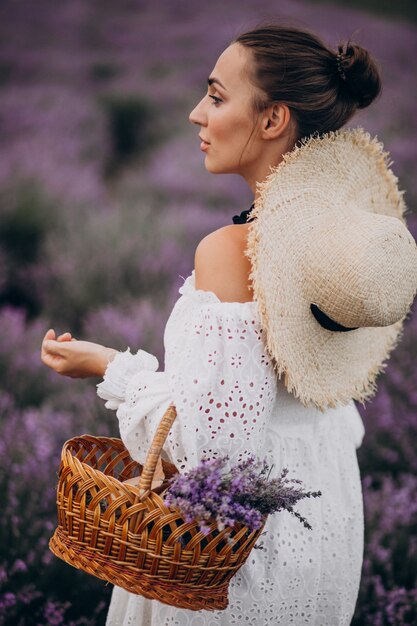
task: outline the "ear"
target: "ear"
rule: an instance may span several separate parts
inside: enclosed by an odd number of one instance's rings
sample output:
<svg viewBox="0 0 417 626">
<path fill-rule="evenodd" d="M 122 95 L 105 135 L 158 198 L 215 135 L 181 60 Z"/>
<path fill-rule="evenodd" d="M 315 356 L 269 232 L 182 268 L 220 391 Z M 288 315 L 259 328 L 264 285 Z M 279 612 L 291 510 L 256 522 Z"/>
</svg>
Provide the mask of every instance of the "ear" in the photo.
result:
<svg viewBox="0 0 417 626">
<path fill-rule="evenodd" d="M 289 108 L 286 104 L 280 103 L 275 103 L 266 109 L 263 115 L 261 129 L 262 137 L 266 139 L 274 139 L 285 134 L 289 129 L 291 121 L 291 113 Z"/>
</svg>

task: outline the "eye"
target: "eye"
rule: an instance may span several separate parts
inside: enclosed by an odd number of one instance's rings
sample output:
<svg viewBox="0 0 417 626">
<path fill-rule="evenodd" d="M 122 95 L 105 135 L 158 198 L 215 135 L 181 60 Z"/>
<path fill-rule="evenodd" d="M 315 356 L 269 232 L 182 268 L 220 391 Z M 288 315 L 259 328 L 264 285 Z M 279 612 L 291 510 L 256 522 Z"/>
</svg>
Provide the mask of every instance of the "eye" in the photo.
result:
<svg viewBox="0 0 417 626">
<path fill-rule="evenodd" d="M 215 96 L 211 95 L 208 96 L 214 100 L 213 104 L 218 104 L 223 101 L 219 98 Z"/>
</svg>

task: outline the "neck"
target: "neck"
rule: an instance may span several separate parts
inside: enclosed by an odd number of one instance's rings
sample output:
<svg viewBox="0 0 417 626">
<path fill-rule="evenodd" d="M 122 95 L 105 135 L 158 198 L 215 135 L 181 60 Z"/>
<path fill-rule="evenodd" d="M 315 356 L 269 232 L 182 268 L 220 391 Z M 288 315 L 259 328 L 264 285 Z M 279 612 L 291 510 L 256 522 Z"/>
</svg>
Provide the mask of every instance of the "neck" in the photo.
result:
<svg viewBox="0 0 417 626">
<path fill-rule="evenodd" d="M 280 157 L 273 161 L 269 161 L 258 167 L 255 172 L 247 176 L 242 174 L 243 177 L 252 191 L 254 196 L 254 203 L 257 200 L 260 194 L 257 184 L 264 182 L 267 177 L 270 173 L 272 168 L 277 166 L 282 160 L 282 155 L 278 156 Z"/>
<path fill-rule="evenodd" d="M 257 158 L 256 161 L 251 164 L 252 166 L 245 171 L 241 172 L 241 176 L 245 179 L 247 183 L 254 195 L 254 202 L 258 199 L 260 193 L 257 188 L 257 183 L 264 182 L 267 177 L 271 172 L 271 168 L 275 168 L 283 159 L 283 155 L 290 151 L 294 148 L 294 142 L 289 142 L 287 138 L 283 138 L 277 143 L 268 142 L 269 144 L 266 148 L 264 144 L 263 158 Z"/>
</svg>

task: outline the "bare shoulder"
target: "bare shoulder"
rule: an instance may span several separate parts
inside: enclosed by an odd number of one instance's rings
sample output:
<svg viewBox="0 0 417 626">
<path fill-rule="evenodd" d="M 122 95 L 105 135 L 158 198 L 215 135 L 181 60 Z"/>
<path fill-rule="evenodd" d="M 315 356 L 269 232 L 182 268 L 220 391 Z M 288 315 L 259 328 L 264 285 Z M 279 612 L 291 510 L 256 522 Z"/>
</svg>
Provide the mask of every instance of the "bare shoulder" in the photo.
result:
<svg viewBox="0 0 417 626">
<path fill-rule="evenodd" d="M 245 302 L 253 300 L 253 293 L 250 287 L 249 274 L 251 269 L 249 260 L 244 254 L 247 243 L 248 225 L 236 225 L 232 224 L 221 228 L 204 237 L 197 246 L 195 254 L 195 283 L 196 289 L 214 292 L 221 301 L 228 302 Z"/>
</svg>

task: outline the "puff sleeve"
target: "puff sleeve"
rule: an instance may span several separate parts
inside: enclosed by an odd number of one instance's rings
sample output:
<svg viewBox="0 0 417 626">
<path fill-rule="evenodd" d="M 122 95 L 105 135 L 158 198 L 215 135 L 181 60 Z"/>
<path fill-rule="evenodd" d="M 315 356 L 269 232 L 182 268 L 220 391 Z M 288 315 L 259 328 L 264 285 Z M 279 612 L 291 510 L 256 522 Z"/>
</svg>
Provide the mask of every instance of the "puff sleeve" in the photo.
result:
<svg viewBox="0 0 417 626">
<path fill-rule="evenodd" d="M 120 436 L 131 457 L 143 465 L 153 437 L 162 416 L 170 404 L 170 396 L 164 372 L 157 372 L 159 362 L 155 356 L 144 350 L 139 350 L 136 354 L 132 354 L 129 347 L 125 352 L 121 352 L 109 363 L 102 382 L 97 385 L 97 393 L 100 398 L 104 399 L 106 408 L 115 410 L 119 424 Z M 170 460 L 164 448 L 162 455 L 166 460 Z"/>
<path fill-rule="evenodd" d="M 194 289 L 192 282 L 193 274 L 179 291 L 183 294 L 176 303 L 166 326 L 164 335 L 165 355 L 165 370 L 157 373 L 157 359 L 141 349 L 135 356 L 128 351 L 117 355 L 108 367 L 103 382 L 98 385 L 98 395 L 107 401 L 105 405 L 117 411 L 121 437 L 133 458 L 143 464 L 153 435 L 160 420 L 171 402 L 176 406 L 177 415 L 164 447 L 165 456 L 183 472 L 198 464 L 201 458 L 227 454 L 231 465 L 251 453 L 262 455 L 267 422 L 273 409 L 276 391 L 276 379 L 264 345 L 263 336 L 255 302 L 241 303 L 221 302 L 214 293 Z"/>
</svg>

